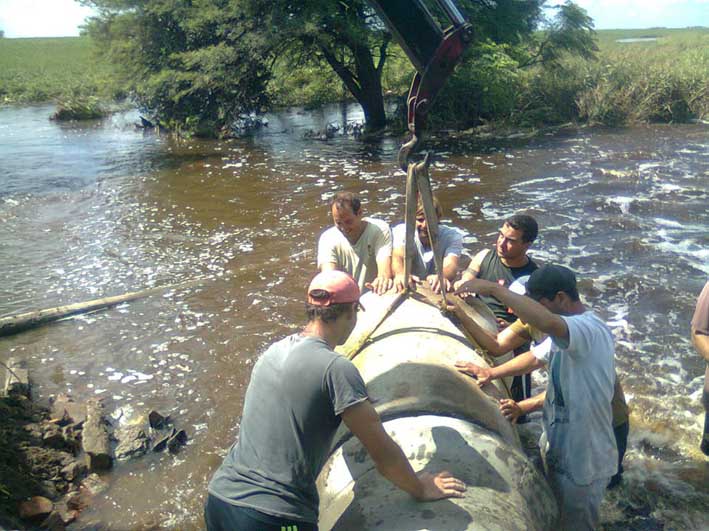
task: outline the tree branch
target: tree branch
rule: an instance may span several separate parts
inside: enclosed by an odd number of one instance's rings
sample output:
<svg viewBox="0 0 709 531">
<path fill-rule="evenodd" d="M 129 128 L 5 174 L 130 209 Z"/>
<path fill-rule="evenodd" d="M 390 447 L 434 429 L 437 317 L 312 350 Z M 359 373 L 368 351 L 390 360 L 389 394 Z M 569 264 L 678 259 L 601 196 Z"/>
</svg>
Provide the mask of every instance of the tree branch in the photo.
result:
<svg viewBox="0 0 709 531">
<path fill-rule="evenodd" d="M 318 44 L 319 48 L 325 59 L 335 72 L 342 80 L 353 95 L 358 101 L 362 98 L 362 90 L 351 71 L 340 61 L 335 57 L 334 53 L 322 44 Z"/>
<path fill-rule="evenodd" d="M 387 54 L 386 55 L 387 48 L 392 38 L 392 34 L 388 32 L 384 34 L 384 39 L 382 43 L 379 48 L 379 61 L 375 69 L 377 73 L 381 76 L 382 71 L 386 60 Z"/>
</svg>

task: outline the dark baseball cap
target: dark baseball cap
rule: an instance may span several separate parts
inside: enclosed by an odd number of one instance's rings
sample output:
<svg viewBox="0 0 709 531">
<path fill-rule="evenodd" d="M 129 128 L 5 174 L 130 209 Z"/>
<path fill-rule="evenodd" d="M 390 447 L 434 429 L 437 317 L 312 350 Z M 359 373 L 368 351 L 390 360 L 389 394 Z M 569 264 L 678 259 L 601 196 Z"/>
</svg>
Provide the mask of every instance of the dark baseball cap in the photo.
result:
<svg viewBox="0 0 709 531">
<path fill-rule="evenodd" d="M 538 301 L 542 298 L 546 298 L 552 301 L 558 292 L 562 291 L 568 294 L 577 294 L 577 282 L 574 272 L 563 266 L 550 264 L 541 267 L 533 272 L 529 278 L 526 286 L 527 294 L 534 300 Z"/>
</svg>

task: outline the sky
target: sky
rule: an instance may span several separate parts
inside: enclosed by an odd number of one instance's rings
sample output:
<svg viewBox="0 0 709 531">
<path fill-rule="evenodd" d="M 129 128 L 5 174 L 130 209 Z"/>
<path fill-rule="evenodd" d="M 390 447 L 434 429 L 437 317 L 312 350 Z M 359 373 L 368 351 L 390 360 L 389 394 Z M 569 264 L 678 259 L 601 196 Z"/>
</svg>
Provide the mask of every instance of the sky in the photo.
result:
<svg viewBox="0 0 709 531">
<path fill-rule="evenodd" d="M 597 29 L 666 27 L 709 26 L 709 0 L 576 0 L 576 3 L 585 8 L 594 20 Z M 0 28 L 8 38 L 23 37 L 74 36 L 79 35 L 79 27 L 87 16 L 92 15 L 92 9 L 82 6 L 74 0 L 0 0 Z M 556 3 L 552 0 L 548 4 Z"/>
</svg>

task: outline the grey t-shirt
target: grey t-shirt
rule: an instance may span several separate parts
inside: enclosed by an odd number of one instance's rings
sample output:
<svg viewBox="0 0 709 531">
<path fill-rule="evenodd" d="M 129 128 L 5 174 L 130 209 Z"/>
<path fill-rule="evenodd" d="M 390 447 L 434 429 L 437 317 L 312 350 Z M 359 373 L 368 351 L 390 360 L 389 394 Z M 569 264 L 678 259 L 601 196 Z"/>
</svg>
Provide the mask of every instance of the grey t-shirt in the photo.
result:
<svg viewBox="0 0 709 531">
<path fill-rule="evenodd" d="M 445 259 L 448 255 L 460 256 L 462 253 L 464 232 L 457 228 L 443 225 L 439 225 L 437 245 L 441 252 L 441 256 Z M 414 230 L 414 240 L 416 247 L 417 253 L 412 263 L 412 273 L 422 279 L 424 279 L 429 275 L 436 273 L 433 252 L 431 249 L 424 249 L 419 237 L 418 231 Z M 392 229 L 393 249 L 405 248 L 405 223 L 401 223 Z"/>
<path fill-rule="evenodd" d="M 231 504 L 249 507 L 270 515 L 317 523 L 319 499 L 315 481 L 325 462 L 335 433 L 341 421 L 340 414 L 346 409 L 368 398 L 365 385 L 357 369 L 349 360 L 334 352 L 322 338 L 292 335 L 272 345 L 255 364 L 246 394 L 238 442 L 233 445 L 209 484 L 209 493 Z"/>
</svg>

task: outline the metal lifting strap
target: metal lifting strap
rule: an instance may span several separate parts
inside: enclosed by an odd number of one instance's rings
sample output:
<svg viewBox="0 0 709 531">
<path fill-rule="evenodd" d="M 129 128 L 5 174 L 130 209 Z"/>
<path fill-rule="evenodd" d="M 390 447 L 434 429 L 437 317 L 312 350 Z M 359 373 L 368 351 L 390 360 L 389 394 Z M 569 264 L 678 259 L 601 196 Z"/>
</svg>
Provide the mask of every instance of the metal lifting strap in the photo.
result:
<svg viewBox="0 0 709 531">
<path fill-rule="evenodd" d="M 417 206 L 417 193 L 420 194 L 442 295 L 442 310 L 446 311 L 445 279 L 443 273 L 443 258 L 438 244 L 438 225 L 428 172 L 431 156 L 428 152 L 422 162 L 410 163 L 410 156 L 417 148 L 421 138 L 426 116 L 435 98 L 472 40 L 472 27 L 465 19 L 453 0 L 433 0 L 439 9 L 451 25 L 443 30 L 436 21 L 423 0 L 369 0 L 417 70 L 407 96 L 407 120 L 411 137 L 400 149 L 398 159 L 400 167 L 407 173 L 406 190 L 404 279 L 408 286 L 412 268 L 412 261 L 417 251 L 414 242 L 415 221 Z"/>
<path fill-rule="evenodd" d="M 422 162 L 409 164 L 407 173 L 406 190 L 405 230 L 406 234 L 405 245 L 404 276 L 407 284 L 411 274 L 413 258 L 418 253 L 414 240 L 418 197 L 420 197 L 423 207 L 430 243 L 434 258 L 434 262 L 438 276 L 441 293 L 441 310 L 446 312 L 447 306 L 442 250 L 438 244 L 438 221 L 433 199 L 428 171 L 432 156 L 429 151 Z"/>
</svg>

